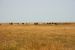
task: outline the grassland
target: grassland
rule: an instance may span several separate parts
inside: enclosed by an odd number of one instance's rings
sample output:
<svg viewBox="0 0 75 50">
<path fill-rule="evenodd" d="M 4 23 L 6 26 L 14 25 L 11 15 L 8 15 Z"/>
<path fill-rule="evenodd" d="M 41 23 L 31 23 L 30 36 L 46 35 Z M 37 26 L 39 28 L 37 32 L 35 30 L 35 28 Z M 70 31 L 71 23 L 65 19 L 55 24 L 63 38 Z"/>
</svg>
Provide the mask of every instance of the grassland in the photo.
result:
<svg viewBox="0 0 75 50">
<path fill-rule="evenodd" d="M 70 24 L 72 25 L 0 25 L 0 50 L 75 50 L 75 24 Z"/>
</svg>

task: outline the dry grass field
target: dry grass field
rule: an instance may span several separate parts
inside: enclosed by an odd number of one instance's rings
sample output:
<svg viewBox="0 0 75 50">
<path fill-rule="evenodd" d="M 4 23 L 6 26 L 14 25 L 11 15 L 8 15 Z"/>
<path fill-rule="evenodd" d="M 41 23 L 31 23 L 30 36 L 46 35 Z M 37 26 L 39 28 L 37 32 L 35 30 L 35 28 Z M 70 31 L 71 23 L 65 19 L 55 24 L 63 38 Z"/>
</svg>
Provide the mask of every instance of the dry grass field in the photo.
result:
<svg viewBox="0 0 75 50">
<path fill-rule="evenodd" d="M 68 24 L 70 25 L 64 24 L 66 25 L 0 25 L 0 50 L 75 50 L 75 24 Z"/>
</svg>

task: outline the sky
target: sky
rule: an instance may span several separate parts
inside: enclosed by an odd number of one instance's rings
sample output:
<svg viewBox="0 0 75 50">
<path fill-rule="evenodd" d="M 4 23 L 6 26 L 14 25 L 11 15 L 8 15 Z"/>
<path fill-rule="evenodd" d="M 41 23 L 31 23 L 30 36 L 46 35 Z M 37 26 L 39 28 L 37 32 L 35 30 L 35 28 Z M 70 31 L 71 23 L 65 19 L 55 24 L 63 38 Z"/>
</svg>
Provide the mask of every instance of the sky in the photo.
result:
<svg viewBox="0 0 75 50">
<path fill-rule="evenodd" d="M 0 0 L 0 22 L 75 22 L 75 0 Z"/>
</svg>

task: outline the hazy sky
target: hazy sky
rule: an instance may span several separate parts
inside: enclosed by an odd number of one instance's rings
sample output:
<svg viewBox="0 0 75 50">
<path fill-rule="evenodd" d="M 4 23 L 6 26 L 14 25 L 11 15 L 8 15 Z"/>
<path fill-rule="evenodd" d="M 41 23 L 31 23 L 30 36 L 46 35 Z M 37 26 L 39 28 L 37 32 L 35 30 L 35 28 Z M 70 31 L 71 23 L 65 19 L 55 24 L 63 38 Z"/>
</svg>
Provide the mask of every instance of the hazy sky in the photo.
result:
<svg viewBox="0 0 75 50">
<path fill-rule="evenodd" d="M 48 21 L 51 22 L 49 21 L 53 22 L 51 21 L 60 22 L 75 22 L 75 0 L 0 0 L 0 22 L 38 22 L 36 21 L 41 22 L 46 22 Z"/>
</svg>

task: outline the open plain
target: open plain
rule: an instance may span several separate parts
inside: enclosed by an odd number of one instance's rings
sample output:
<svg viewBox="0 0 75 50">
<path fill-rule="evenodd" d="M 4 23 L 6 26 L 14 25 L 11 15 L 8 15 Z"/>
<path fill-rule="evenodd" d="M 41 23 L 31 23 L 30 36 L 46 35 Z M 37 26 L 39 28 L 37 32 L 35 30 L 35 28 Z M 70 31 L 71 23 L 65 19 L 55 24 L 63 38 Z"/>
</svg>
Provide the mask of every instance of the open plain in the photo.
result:
<svg viewBox="0 0 75 50">
<path fill-rule="evenodd" d="M 63 25 L 57 24 L 59 25 L 0 25 L 0 50 L 75 50 L 75 24 L 61 24 Z"/>
</svg>

